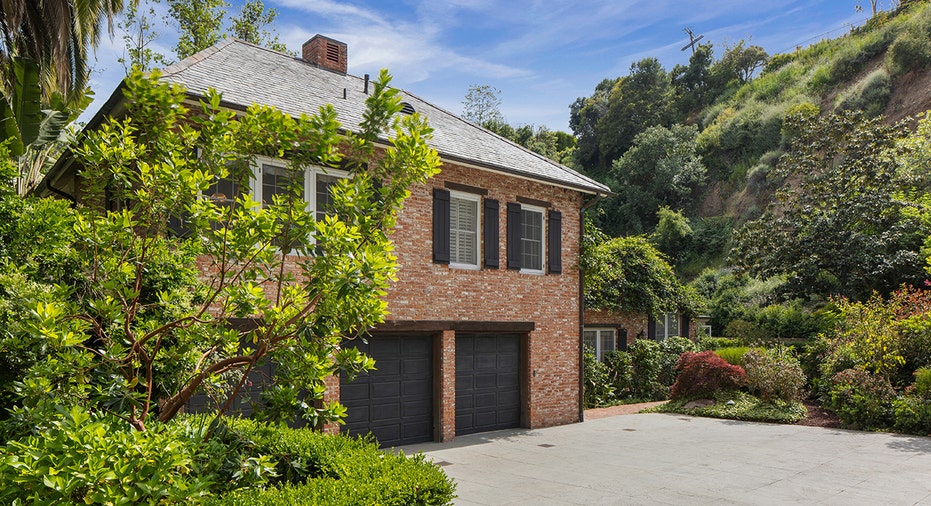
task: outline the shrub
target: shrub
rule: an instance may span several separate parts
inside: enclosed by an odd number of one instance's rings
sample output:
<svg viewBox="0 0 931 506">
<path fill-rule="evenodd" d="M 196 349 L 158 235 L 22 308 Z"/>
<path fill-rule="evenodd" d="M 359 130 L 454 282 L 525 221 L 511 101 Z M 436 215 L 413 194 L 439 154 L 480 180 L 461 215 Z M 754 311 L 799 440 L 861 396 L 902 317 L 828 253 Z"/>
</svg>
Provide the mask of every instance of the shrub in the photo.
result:
<svg viewBox="0 0 931 506">
<path fill-rule="evenodd" d="M 716 392 L 728 390 L 735 390 L 743 386 L 746 382 L 746 375 L 743 368 L 728 363 L 711 351 L 699 352 L 701 353 L 687 352 L 682 355 L 676 367 L 680 374 L 671 388 L 671 398 L 676 399 L 683 399 L 705 397 L 710 397 Z"/>
<path fill-rule="evenodd" d="M 614 397 L 614 389 L 609 382 L 607 366 L 598 360 L 594 350 L 589 346 L 585 346 L 583 354 L 584 405 L 587 408 L 591 408 L 603 406 L 609 403 Z"/>
<path fill-rule="evenodd" d="M 715 350 L 732 347 L 736 347 L 740 344 L 737 339 L 720 337 L 704 337 L 699 340 L 698 345 L 699 351 Z"/>
<path fill-rule="evenodd" d="M 658 342 L 646 339 L 637 339 L 630 347 L 630 354 L 633 366 L 631 386 L 633 397 L 651 400 L 659 400 L 667 398 L 669 392 L 667 387 L 659 382 L 660 372 L 664 363 L 661 357 L 660 346 Z"/>
<path fill-rule="evenodd" d="M 733 365 L 743 365 L 743 360 L 744 356 L 751 348 L 744 346 L 736 346 L 734 347 L 728 347 L 715 350 L 715 353 L 727 362 Z"/>
<path fill-rule="evenodd" d="M 897 431 L 902 432 L 923 435 L 931 435 L 931 368 L 920 368 L 914 372 L 915 382 L 906 389 L 905 394 L 896 399 L 893 403 L 895 421 L 894 426 Z"/>
<path fill-rule="evenodd" d="M 615 398 L 621 399 L 630 397 L 632 393 L 633 363 L 629 353 L 622 351 L 612 351 L 605 353 L 603 358 L 607 371 L 607 379 L 610 386 L 614 388 L 614 392 Z"/>
<path fill-rule="evenodd" d="M 899 432 L 923 435 L 931 435 L 931 400 L 911 395 L 906 395 L 900 397 L 893 401 L 894 420 L 894 429 Z"/>
<path fill-rule="evenodd" d="M 780 400 L 788 402 L 801 400 L 806 378 L 799 361 L 788 347 L 779 346 L 770 349 L 756 348 L 748 351 L 743 357 L 743 366 L 747 375 L 747 384 L 750 392 L 760 397 L 764 401 L 769 402 Z"/>
<path fill-rule="evenodd" d="M 667 387 L 672 385 L 675 381 L 678 374 L 676 370 L 677 365 L 682 354 L 686 352 L 693 352 L 697 351 L 697 344 L 687 338 L 679 336 L 674 336 L 660 342 L 660 359 L 661 363 L 658 381 Z"/>
<path fill-rule="evenodd" d="M 887 63 L 893 70 L 898 75 L 902 74 L 915 69 L 923 69 L 931 65 L 931 41 L 925 36 L 912 30 L 908 30 L 894 41 L 887 54 Z"/>
<path fill-rule="evenodd" d="M 256 452 L 270 456 L 277 461 L 277 487 L 265 490 L 255 489 L 240 489 L 225 495 L 209 504 L 269 504 L 334 504 L 429 505 L 450 503 L 454 495 L 455 486 L 439 467 L 425 460 L 422 455 L 409 456 L 381 451 L 371 438 L 354 438 L 266 424 L 244 419 L 230 419 L 230 425 L 254 443 Z"/>
<path fill-rule="evenodd" d="M 825 406 L 836 412 L 844 424 L 849 427 L 864 430 L 880 430 L 892 426 L 893 416 L 893 410 L 892 403 L 896 396 L 895 392 L 888 380 L 881 376 L 862 369 L 847 369 L 836 374 L 832 379 L 832 386 L 830 392 L 830 398 Z"/>
<path fill-rule="evenodd" d="M 165 426 L 152 427 L 146 432 L 136 431 L 115 416 L 89 414 L 79 408 L 59 408 L 59 417 L 51 421 L 46 429 L 21 439 L 8 442 L 3 451 L 4 459 L 0 461 L 0 502 L 7 504 L 12 502 L 50 504 L 98 503 L 103 504 L 151 503 L 187 503 L 205 495 L 212 476 L 200 476 L 194 469 L 195 445 L 179 437 Z"/>
<path fill-rule="evenodd" d="M 757 323 L 742 319 L 737 319 L 728 323 L 724 330 L 724 335 L 737 340 L 742 343 L 746 344 L 770 339 L 772 336 Z"/>
<path fill-rule="evenodd" d="M 883 111 L 891 96 L 892 88 L 891 78 L 884 69 L 877 69 L 837 97 L 837 111 L 852 110 L 862 110 L 869 117 L 877 116 Z"/>
</svg>

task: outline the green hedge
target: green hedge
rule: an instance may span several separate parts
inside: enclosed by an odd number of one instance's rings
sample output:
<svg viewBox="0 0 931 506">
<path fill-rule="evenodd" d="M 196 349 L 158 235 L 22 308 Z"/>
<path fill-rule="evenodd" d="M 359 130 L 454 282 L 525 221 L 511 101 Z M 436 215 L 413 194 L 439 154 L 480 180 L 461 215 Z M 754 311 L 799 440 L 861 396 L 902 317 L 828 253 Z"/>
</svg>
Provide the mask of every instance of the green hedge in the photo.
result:
<svg viewBox="0 0 931 506">
<path fill-rule="evenodd" d="M 454 496 L 455 485 L 440 468 L 425 460 L 422 455 L 408 456 L 381 451 L 373 440 L 323 434 L 306 430 L 267 425 L 244 419 L 229 420 L 230 427 L 251 441 L 257 453 L 269 455 L 277 461 L 277 486 L 266 489 L 239 489 L 207 503 L 219 505 L 279 505 L 283 504 L 384 505 L 435 505 L 450 504 Z"/>
</svg>

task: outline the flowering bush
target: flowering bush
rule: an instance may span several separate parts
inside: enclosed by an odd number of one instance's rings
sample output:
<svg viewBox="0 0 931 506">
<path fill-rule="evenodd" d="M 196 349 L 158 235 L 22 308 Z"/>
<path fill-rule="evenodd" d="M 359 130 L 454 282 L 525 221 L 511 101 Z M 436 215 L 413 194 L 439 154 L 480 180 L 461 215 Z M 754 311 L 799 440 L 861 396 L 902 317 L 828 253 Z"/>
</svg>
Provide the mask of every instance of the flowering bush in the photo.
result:
<svg viewBox="0 0 931 506">
<path fill-rule="evenodd" d="M 757 348 L 749 350 L 743 357 L 743 366 L 747 375 L 747 382 L 750 392 L 758 396 L 764 401 L 770 402 L 775 400 L 794 401 L 801 399 L 806 378 L 799 361 L 788 348 L 781 346 L 767 349 Z"/>
<path fill-rule="evenodd" d="M 711 350 L 699 353 L 687 352 L 682 354 L 676 367 L 679 374 L 671 389 L 671 399 L 681 399 L 703 397 L 710 397 L 718 391 L 739 389 L 746 384 L 746 373 L 742 367 L 729 364 Z"/>
</svg>

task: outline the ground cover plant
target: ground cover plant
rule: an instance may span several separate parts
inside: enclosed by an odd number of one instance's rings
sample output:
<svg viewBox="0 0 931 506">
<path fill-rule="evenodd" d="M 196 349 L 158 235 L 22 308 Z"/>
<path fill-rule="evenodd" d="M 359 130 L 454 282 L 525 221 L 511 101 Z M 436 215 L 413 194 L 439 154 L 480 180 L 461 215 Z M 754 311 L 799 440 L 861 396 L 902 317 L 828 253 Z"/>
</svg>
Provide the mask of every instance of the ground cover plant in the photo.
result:
<svg viewBox="0 0 931 506">
<path fill-rule="evenodd" d="M 783 401 L 767 402 L 745 392 L 737 391 L 717 391 L 712 398 L 714 402 L 706 405 L 696 403 L 691 405 L 688 400 L 673 400 L 658 406 L 643 411 L 645 412 L 670 413 L 748 421 L 793 424 L 805 418 L 806 412 L 805 406 L 799 402 L 788 403 Z"/>
</svg>

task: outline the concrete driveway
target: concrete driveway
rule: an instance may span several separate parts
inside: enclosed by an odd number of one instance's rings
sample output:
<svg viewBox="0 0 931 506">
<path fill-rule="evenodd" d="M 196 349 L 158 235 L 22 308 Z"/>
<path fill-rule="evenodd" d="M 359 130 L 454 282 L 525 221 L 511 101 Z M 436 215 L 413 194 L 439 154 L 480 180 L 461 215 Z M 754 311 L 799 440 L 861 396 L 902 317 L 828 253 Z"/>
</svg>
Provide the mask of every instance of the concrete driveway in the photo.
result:
<svg viewBox="0 0 931 506">
<path fill-rule="evenodd" d="M 591 420 L 583 423 L 537 430 L 520 429 L 462 436 L 449 443 L 428 443 L 403 447 L 406 454 L 422 451 L 457 482 L 457 505 L 745 504 L 931 504 L 931 438 L 808 427 L 730 421 L 664 414 L 636 414 Z"/>
</svg>

